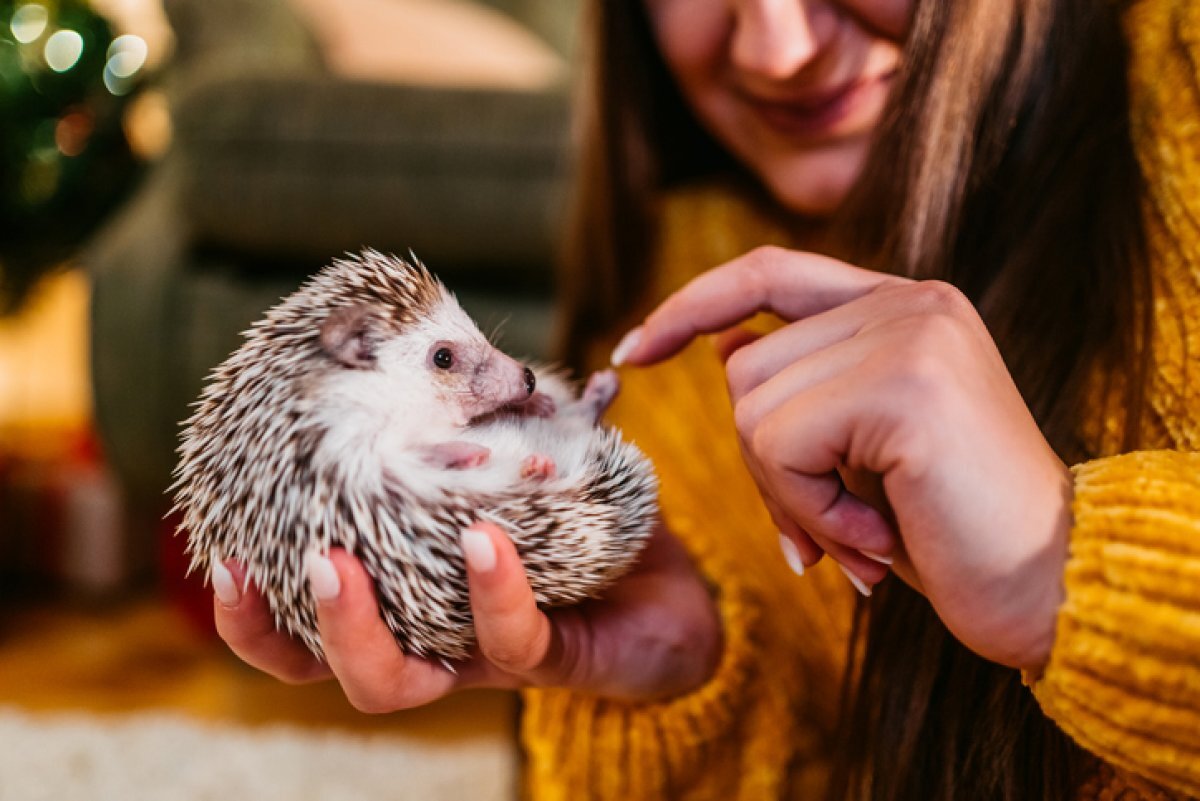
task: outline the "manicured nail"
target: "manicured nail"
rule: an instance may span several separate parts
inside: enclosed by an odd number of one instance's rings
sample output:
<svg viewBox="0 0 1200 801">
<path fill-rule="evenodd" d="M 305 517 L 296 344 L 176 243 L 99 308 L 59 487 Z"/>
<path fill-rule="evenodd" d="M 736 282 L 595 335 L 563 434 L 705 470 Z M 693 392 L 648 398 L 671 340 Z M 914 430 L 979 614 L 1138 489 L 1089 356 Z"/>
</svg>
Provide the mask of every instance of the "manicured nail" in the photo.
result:
<svg viewBox="0 0 1200 801">
<path fill-rule="evenodd" d="M 861 578 L 858 577 L 842 564 L 838 563 L 839 567 L 859 592 L 865 597 L 871 597 L 872 591 Z"/>
<path fill-rule="evenodd" d="M 789 567 L 799 576 L 803 576 L 805 571 L 804 565 L 797 547 L 791 539 L 780 533 L 779 537 L 781 550 Z"/>
<path fill-rule="evenodd" d="M 218 559 L 212 559 L 211 564 L 210 578 L 214 593 L 222 605 L 229 607 L 235 606 L 239 603 L 241 594 L 230 570 Z"/>
<path fill-rule="evenodd" d="M 889 566 L 893 564 L 893 557 L 887 555 L 879 554 L 864 550 L 858 551 L 861 555 L 879 563 Z"/>
<path fill-rule="evenodd" d="M 306 559 L 306 571 L 310 588 L 317 601 L 330 601 L 336 599 L 340 592 L 340 579 L 332 562 L 317 551 L 310 551 Z"/>
<path fill-rule="evenodd" d="M 618 344 L 612 353 L 610 361 L 613 366 L 621 366 L 629 355 L 637 348 L 641 341 L 643 332 L 643 328 L 638 326 L 627 333 Z"/>
<path fill-rule="evenodd" d="M 495 549 L 491 540 L 487 533 L 473 528 L 468 528 L 462 533 L 461 542 L 465 557 L 472 570 L 483 573 L 489 572 L 495 567 L 497 559 Z"/>
</svg>

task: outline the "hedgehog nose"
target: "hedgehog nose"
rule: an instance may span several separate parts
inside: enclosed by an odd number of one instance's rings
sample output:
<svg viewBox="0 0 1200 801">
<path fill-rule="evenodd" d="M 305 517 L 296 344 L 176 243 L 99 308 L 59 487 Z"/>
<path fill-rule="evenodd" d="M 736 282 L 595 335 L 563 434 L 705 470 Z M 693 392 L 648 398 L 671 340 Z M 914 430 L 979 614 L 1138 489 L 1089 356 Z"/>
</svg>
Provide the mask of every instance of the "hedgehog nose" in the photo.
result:
<svg viewBox="0 0 1200 801">
<path fill-rule="evenodd" d="M 533 372 L 530 368 L 526 367 L 524 370 L 524 385 L 528 395 L 532 396 L 536 387 L 536 378 Z"/>
</svg>

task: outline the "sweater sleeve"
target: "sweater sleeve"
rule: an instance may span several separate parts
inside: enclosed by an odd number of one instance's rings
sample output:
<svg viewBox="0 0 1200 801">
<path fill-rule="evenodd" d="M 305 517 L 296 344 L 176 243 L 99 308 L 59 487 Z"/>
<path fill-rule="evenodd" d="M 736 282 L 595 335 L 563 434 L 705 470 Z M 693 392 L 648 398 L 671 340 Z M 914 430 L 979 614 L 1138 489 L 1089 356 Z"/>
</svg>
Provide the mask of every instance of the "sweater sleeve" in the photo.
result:
<svg viewBox="0 0 1200 801">
<path fill-rule="evenodd" d="M 1066 594 L 1049 663 L 1033 689 L 1045 712 L 1079 743 L 1108 762 L 1187 794 L 1200 796 L 1200 363 L 1200 95 L 1200 4 L 1189 0 L 1142 0 L 1129 6 L 1125 20 L 1131 56 L 1131 121 L 1137 154 L 1146 182 L 1145 221 L 1154 282 L 1154 329 L 1143 438 L 1154 449 L 1103 458 L 1075 467 L 1074 524 L 1064 582 Z M 1113 453 L 1121 421 L 1112 418 L 1095 437 L 1101 453 Z"/>
<path fill-rule="evenodd" d="M 1200 454 L 1155 450 L 1102 459 L 1076 467 L 1075 523 L 1065 578 L 1067 597 L 1059 616 L 1056 640 L 1048 665 L 1034 690 L 1045 712 L 1079 743 L 1107 761 L 1189 794 L 1200 795 Z"/>
</svg>

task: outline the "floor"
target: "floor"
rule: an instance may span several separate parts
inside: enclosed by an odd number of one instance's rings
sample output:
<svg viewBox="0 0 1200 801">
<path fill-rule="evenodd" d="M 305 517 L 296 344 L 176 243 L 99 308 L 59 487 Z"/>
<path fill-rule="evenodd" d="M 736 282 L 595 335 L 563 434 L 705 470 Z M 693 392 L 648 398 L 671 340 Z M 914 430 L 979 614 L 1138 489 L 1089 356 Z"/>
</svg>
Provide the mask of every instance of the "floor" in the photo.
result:
<svg viewBox="0 0 1200 801">
<path fill-rule="evenodd" d="M 436 738 L 453 738 L 488 730 L 504 735 L 514 731 L 515 698 L 507 692 L 467 691 L 428 707 L 390 715 L 367 716 L 350 707 L 335 684 L 328 682 L 300 687 L 287 686 L 239 662 L 220 642 L 208 639 L 168 607 L 150 597 L 92 607 L 62 601 L 49 605 L 10 606 L 0 613 L 0 705 L 16 705 L 28 710 L 109 713 L 170 710 L 209 721 L 249 725 L 276 723 L 366 731 L 390 730 Z"/>
</svg>

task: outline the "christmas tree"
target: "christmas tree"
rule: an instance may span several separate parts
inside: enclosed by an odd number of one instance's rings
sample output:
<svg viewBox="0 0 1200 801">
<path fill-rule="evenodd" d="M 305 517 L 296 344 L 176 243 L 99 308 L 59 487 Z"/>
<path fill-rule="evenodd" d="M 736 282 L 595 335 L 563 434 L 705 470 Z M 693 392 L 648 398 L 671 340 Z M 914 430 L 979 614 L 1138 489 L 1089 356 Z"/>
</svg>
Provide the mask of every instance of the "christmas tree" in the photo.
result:
<svg viewBox="0 0 1200 801">
<path fill-rule="evenodd" d="M 122 128 L 122 111 L 141 77 L 146 56 L 145 43 L 133 36 L 116 36 L 108 23 L 82 0 L 0 0 L 0 313 L 15 309 L 39 277 L 66 259 L 129 191 L 139 169 Z"/>
</svg>

